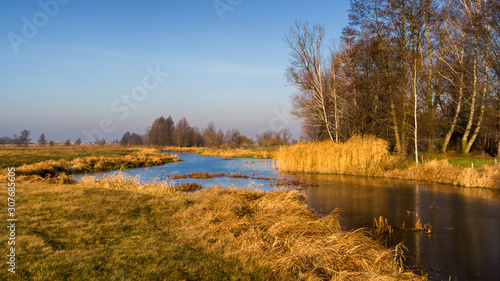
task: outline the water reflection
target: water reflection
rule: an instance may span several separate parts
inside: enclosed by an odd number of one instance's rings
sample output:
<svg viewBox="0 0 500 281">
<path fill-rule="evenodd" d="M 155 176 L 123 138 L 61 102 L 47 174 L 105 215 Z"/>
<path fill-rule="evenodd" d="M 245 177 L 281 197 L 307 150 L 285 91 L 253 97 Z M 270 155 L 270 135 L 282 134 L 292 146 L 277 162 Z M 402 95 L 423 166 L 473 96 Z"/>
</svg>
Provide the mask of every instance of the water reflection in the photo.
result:
<svg viewBox="0 0 500 281">
<path fill-rule="evenodd" d="M 348 229 L 372 226 L 374 218 L 381 216 L 388 218 L 389 223 L 394 226 L 402 226 L 403 222 L 408 226 L 414 225 L 419 218 L 423 224 L 429 223 L 437 230 L 431 234 L 395 231 L 389 244 L 394 245 L 404 240 L 409 250 L 408 264 L 442 270 L 438 278 L 447 278 L 452 275 L 459 280 L 500 280 L 500 220 L 498 216 L 500 212 L 500 192 L 496 190 L 461 188 L 436 184 L 425 184 L 402 181 L 393 181 L 344 176 L 309 175 L 305 176 L 321 185 L 317 188 L 307 188 L 308 205 L 324 215 L 337 207 L 342 209 L 343 225 Z M 408 211 L 416 213 L 409 216 Z"/>
<path fill-rule="evenodd" d="M 256 175 L 262 176 L 268 178 L 276 178 L 279 176 L 274 168 L 271 160 L 261 159 L 236 158 L 228 160 L 218 157 L 203 156 L 198 154 L 171 152 L 171 154 L 177 155 L 182 161 L 154 167 L 126 169 L 120 172 L 124 175 L 140 179 L 142 183 L 155 182 L 171 184 L 188 183 L 198 183 L 205 187 L 209 187 L 214 185 L 225 187 L 246 187 L 257 188 L 261 190 L 270 191 L 276 189 L 275 185 L 268 180 L 236 178 L 226 177 L 217 177 L 205 179 L 193 179 L 189 178 L 181 179 L 169 179 L 167 175 L 198 173 L 228 173 L 233 174 L 238 173 L 249 176 Z M 98 178 L 110 174 L 116 174 L 116 172 L 93 173 L 92 175 Z M 82 175 L 72 177 L 78 181 Z"/>
</svg>

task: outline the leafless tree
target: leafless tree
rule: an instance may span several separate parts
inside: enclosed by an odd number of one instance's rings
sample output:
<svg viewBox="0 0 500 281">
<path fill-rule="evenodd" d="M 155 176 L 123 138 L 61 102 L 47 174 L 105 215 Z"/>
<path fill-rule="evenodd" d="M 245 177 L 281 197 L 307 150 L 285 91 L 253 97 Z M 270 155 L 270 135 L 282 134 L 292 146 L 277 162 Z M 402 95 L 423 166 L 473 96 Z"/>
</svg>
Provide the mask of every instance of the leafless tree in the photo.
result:
<svg viewBox="0 0 500 281">
<path fill-rule="evenodd" d="M 290 61 L 291 65 L 287 72 L 287 79 L 290 84 L 298 88 L 300 92 L 294 99 L 294 105 L 296 109 L 293 113 L 299 118 L 311 118 L 319 123 L 306 122 L 306 126 L 318 126 L 324 128 L 329 139 L 334 140 L 333 133 L 333 126 L 331 122 L 331 118 L 328 112 L 331 105 L 331 98 L 324 78 L 326 74 L 322 64 L 322 45 L 324 37 L 324 28 L 318 25 L 311 27 L 307 24 L 301 24 L 297 22 L 285 38 L 286 46 L 291 49 L 292 53 Z"/>
</svg>

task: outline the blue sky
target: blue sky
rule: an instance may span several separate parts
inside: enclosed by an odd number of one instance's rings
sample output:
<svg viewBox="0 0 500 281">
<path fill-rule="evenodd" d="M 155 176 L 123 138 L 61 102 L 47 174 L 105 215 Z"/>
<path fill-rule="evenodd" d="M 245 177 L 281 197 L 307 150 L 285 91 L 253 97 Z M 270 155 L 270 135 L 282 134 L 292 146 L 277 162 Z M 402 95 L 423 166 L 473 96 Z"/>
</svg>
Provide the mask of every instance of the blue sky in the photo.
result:
<svg viewBox="0 0 500 281">
<path fill-rule="evenodd" d="M 250 137 L 267 128 L 276 129 L 286 126 L 298 137 L 300 126 L 298 121 L 290 119 L 290 95 L 297 90 L 287 85 L 284 74 L 289 64 L 290 51 L 282 40 L 296 20 L 325 25 L 327 40 L 339 41 L 341 30 L 347 23 L 348 1 L 257 1 L 243 0 L 155 1 L 151 0 L 135 1 L 46 0 L 34 1 L 3 0 L 0 4 L 0 92 L 2 100 L 0 104 L 0 136 L 11 136 L 25 129 L 29 129 L 34 140 L 43 132 L 49 140 L 75 140 L 78 136 L 85 140 L 101 135 L 108 140 L 119 138 L 127 131 L 143 134 L 146 128 L 158 117 L 171 115 L 176 121 L 185 116 L 191 125 L 203 128 L 211 121 L 220 129 L 237 128 Z"/>
</svg>

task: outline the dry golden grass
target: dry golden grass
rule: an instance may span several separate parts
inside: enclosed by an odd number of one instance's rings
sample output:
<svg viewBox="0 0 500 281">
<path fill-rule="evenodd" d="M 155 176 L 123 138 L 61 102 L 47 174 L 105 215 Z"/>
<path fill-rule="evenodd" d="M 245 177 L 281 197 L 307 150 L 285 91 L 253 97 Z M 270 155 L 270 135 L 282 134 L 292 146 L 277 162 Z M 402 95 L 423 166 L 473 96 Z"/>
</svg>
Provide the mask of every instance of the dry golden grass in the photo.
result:
<svg viewBox="0 0 500 281">
<path fill-rule="evenodd" d="M 339 226 L 338 216 L 336 212 L 319 219 L 314 212 L 307 208 L 304 196 L 294 191 L 283 191 L 268 193 L 256 191 L 215 188 L 211 188 L 189 196 L 195 202 L 193 206 L 176 214 L 175 218 L 184 237 L 193 243 L 198 243 L 214 254 L 237 259 L 244 263 L 255 263 L 264 268 L 268 268 L 281 280 L 325 280 L 329 279 L 340 280 L 417 280 L 415 275 L 403 272 L 401 257 L 402 246 L 388 250 L 360 230 L 349 232 L 342 231 Z"/>
<path fill-rule="evenodd" d="M 274 154 L 273 149 L 268 149 L 264 147 L 257 147 L 253 148 L 207 148 L 203 149 L 200 153 L 205 156 L 213 156 L 231 158 L 259 158 L 263 159 L 272 158 Z"/>
<path fill-rule="evenodd" d="M 116 174 L 105 175 L 98 179 L 96 177 L 92 176 L 83 177 L 81 181 L 77 184 L 80 186 L 91 187 L 97 187 L 118 190 L 139 192 L 149 194 L 163 194 L 174 195 L 180 193 L 178 192 L 197 190 L 201 189 L 201 185 L 192 183 L 172 185 L 165 182 L 159 182 L 141 183 L 139 176 L 135 177 L 126 176 L 120 172 Z"/>
<path fill-rule="evenodd" d="M 89 187 L 101 187 L 109 189 L 135 191 L 151 194 L 160 194 L 185 198 L 187 204 L 171 217 L 176 222 L 176 231 L 189 244 L 198 245 L 214 255 L 237 260 L 243 264 L 253 264 L 258 267 L 269 269 L 278 280 L 321 280 L 334 278 L 338 280 L 364 280 L 368 279 L 391 280 L 416 280 L 415 275 L 403 272 L 402 261 L 402 246 L 388 250 L 360 230 L 347 232 L 341 230 L 338 219 L 338 213 L 334 212 L 326 217 L 320 218 L 307 207 L 304 196 L 295 191 L 281 191 L 268 193 L 252 190 L 223 189 L 215 187 L 192 194 L 183 194 L 179 188 L 156 183 L 140 184 L 137 178 L 106 177 L 98 181 L 92 178 L 84 179 L 79 185 Z"/>
<path fill-rule="evenodd" d="M 250 146 L 242 148 L 224 147 L 184 147 L 170 146 L 166 146 L 161 148 L 162 150 L 167 151 L 191 152 L 200 154 L 204 156 L 213 156 L 229 158 L 259 158 L 263 159 L 272 158 L 276 152 L 277 146 Z"/>
<path fill-rule="evenodd" d="M 268 158 L 272 158 L 276 150 L 276 146 L 272 146 L 268 147 L 264 146 L 251 146 L 243 148 L 222 147 L 218 148 L 212 147 L 180 147 L 170 146 L 168 147 L 162 147 L 162 150 L 166 151 L 170 151 L 189 152 L 198 153 L 205 156 L 213 156 L 231 158 L 260 158 L 264 159 Z"/>
<path fill-rule="evenodd" d="M 50 184 L 44 183 L 23 183 L 16 197 L 16 214 L 20 217 L 16 229 L 16 275 L 4 270 L 0 271 L 0 280 L 271 280 L 273 276 L 265 270 L 254 266 L 246 265 L 211 254 L 196 244 L 187 243 L 180 235 L 172 218 L 175 213 L 189 207 L 189 193 L 186 198 L 179 195 L 157 195 L 87 186 Z M 0 220 L 7 220 L 7 212 L 0 212 Z"/>
<path fill-rule="evenodd" d="M 445 160 L 432 160 L 421 165 L 412 167 L 408 169 L 402 170 L 397 169 L 385 172 L 378 173 L 377 176 L 383 177 L 404 179 L 411 180 L 421 180 L 455 185 L 469 187 L 496 188 L 500 188 L 500 167 L 485 165 L 479 169 L 471 168 L 458 168 L 454 167 Z"/>
<path fill-rule="evenodd" d="M 14 167 L 18 167 L 24 164 L 32 164 L 44 161 L 53 160 L 59 160 L 64 159 L 69 161 L 78 158 L 82 158 L 91 156 L 100 157 L 100 156 L 107 157 L 124 156 L 138 152 L 141 149 L 137 147 L 125 147 L 117 145 L 107 145 L 103 146 L 93 145 L 82 145 L 78 146 L 63 146 L 59 145 L 55 146 L 45 146 L 31 145 L 27 147 L 22 147 L 10 145 L 4 146 L 0 146 L 0 168 Z"/>
<path fill-rule="evenodd" d="M 334 143 L 330 141 L 305 143 L 300 143 L 289 146 L 283 146 L 279 148 L 274 158 L 277 162 L 277 166 L 280 171 L 289 172 L 299 172 L 337 174 L 349 174 L 358 175 L 376 171 L 386 166 L 389 157 L 388 146 L 388 142 L 371 136 L 356 136 L 343 143 Z"/>
<path fill-rule="evenodd" d="M 425 181 L 436 182 L 468 187 L 493 188 L 500 188 L 500 166 L 485 165 L 475 168 L 463 168 L 454 166 L 446 160 L 431 160 L 417 166 L 402 162 L 398 164 L 398 157 L 389 155 L 387 142 L 373 137 L 367 137 L 354 137 L 344 143 L 333 143 L 329 141 L 323 142 L 301 143 L 293 145 L 280 147 L 275 157 L 277 167 L 279 171 L 336 174 L 359 175 Z M 405 168 L 396 167 L 401 166 Z"/>
<path fill-rule="evenodd" d="M 58 185 L 42 183 L 24 183 L 19 198 L 19 215 L 23 217 L 23 226 L 16 238 L 19 243 L 19 256 L 23 258 L 19 273 L 11 280 L 73 280 L 77 279 L 110 280 L 130 279 L 135 280 L 230 280 L 418 280 L 417 276 L 402 270 L 402 246 L 387 249 L 360 230 L 347 232 L 340 229 L 337 211 L 321 219 L 308 207 L 304 196 L 295 191 L 262 192 L 258 191 L 215 188 L 206 189 L 196 193 L 184 193 L 180 188 L 159 183 L 140 184 L 137 179 L 119 176 L 100 179 L 87 178 L 77 185 Z M 8 272 L 2 271 L 0 279 L 7 277 Z M 1 220 L 7 215 L 0 215 Z"/>
<path fill-rule="evenodd" d="M 17 181 L 38 181 L 45 180 L 52 183 L 68 183 L 70 181 L 67 175 L 72 174 L 90 172 L 96 172 L 150 166 L 161 165 L 169 162 L 178 161 L 177 158 L 168 154 L 163 154 L 156 150 L 144 148 L 129 155 L 121 156 L 113 156 L 107 157 L 103 156 L 97 157 L 92 156 L 90 157 L 78 158 L 71 160 L 59 159 L 61 160 L 49 160 L 40 162 L 33 164 L 25 164 L 16 168 Z M 6 169 L 4 169 L 3 174 L 6 173 Z"/>
<path fill-rule="evenodd" d="M 169 146 L 164 146 L 160 148 L 164 151 L 169 151 L 186 152 L 198 152 L 204 149 L 201 147 L 187 147 Z"/>
</svg>

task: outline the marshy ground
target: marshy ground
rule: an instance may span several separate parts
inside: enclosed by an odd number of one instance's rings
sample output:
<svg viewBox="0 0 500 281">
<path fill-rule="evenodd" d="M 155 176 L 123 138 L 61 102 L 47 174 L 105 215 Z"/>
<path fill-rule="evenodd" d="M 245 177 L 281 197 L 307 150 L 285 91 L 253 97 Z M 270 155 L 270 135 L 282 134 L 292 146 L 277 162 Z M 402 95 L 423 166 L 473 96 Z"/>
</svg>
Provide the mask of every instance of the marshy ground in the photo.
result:
<svg viewBox="0 0 500 281">
<path fill-rule="evenodd" d="M 18 219 L 16 238 L 17 255 L 15 276 L 5 270 L 0 273 L 0 279 L 23 280 L 72 280 L 76 279 L 135 280 L 317 280 L 335 278 L 347 280 L 373 278 L 394 279 L 416 279 L 413 274 L 404 272 L 402 261 L 402 248 L 387 249 L 362 231 L 346 232 L 339 227 L 337 213 L 321 218 L 307 207 L 304 196 L 294 191 L 263 192 L 252 190 L 225 189 L 214 187 L 194 193 L 188 192 L 200 186 L 170 186 L 153 183 L 145 184 L 125 178 L 86 179 L 79 183 L 62 183 L 58 180 L 76 172 L 115 169 L 119 166 L 159 165 L 176 159 L 168 155 L 161 156 L 157 151 L 111 147 L 75 147 L 16 148 L 10 147 L 2 150 L 1 155 L 10 161 L 6 167 L 17 166 L 15 176 L 26 179 L 16 183 L 16 215 Z M 20 155 L 24 165 L 18 165 L 15 158 Z M 0 220 L 6 221 L 8 213 L 1 213 Z"/>
<path fill-rule="evenodd" d="M 87 279 L 110 280 L 304 280 L 321 280 L 335 277 L 348 280 L 364 280 L 372 278 L 381 278 L 389 280 L 417 279 L 412 273 L 402 273 L 401 258 L 401 249 L 387 249 L 360 231 L 348 232 L 340 230 L 336 213 L 320 219 L 307 207 L 303 196 L 293 191 L 285 191 L 265 193 L 256 191 L 213 188 L 196 193 L 185 193 L 166 187 L 162 192 L 132 183 L 118 182 L 114 184 L 94 182 L 94 184 L 77 184 L 19 183 L 17 201 L 18 231 L 16 239 L 17 251 L 17 273 L 13 275 L 5 270 L 0 272 L 0 280 L 64 280 Z M 0 220 L 6 221 L 6 213 L 1 213 Z"/>
<path fill-rule="evenodd" d="M 16 175 L 25 181 L 18 182 L 16 188 L 16 213 L 19 220 L 17 236 L 17 273 L 11 276 L 6 270 L 0 272 L 0 279 L 25 280 L 97 279 L 116 280 L 130 279 L 155 280 L 323 280 L 327 279 L 346 280 L 416 280 L 417 276 L 404 271 L 402 263 L 403 247 L 387 249 L 374 240 L 370 234 L 360 230 L 347 232 L 339 228 L 337 212 L 321 218 L 308 208 L 302 195 L 293 190 L 263 193 L 259 191 L 212 188 L 193 193 L 185 191 L 200 190 L 200 185 L 170 186 L 153 183 L 145 184 L 122 178 L 87 179 L 80 183 L 66 184 L 68 174 L 86 171 L 93 172 L 133 167 L 159 165 L 177 160 L 155 149 L 125 148 L 117 146 L 47 147 L 6 147 L 0 148 L 1 168 L 16 167 Z M 445 181 L 451 177 L 455 179 L 471 179 L 497 187 L 498 168 L 488 162 L 483 167 L 469 168 L 459 167 L 453 160 L 429 161 L 419 167 L 396 168 L 388 153 L 371 145 L 371 152 L 357 153 L 356 159 L 350 151 L 360 151 L 351 144 L 353 150 L 332 148 L 330 155 L 338 154 L 339 163 L 321 156 L 331 147 L 320 147 L 285 146 L 279 150 L 267 148 L 258 150 L 262 153 L 274 155 L 278 160 L 285 155 L 298 171 L 311 163 L 319 167 L 344 167 L 344 173 L 394 177 L 417 177 L 432 181 Z M 210 150 L 210 153 L 225 157 L 248 156 L 252 148 L 242 150 L 232 149 Z M 203 173 L 196 175 L 183 175 L 189 177 L 218 175 Z M 0 220 L 6 221 L 8 213 L 0 213 Z"/>
</svg>

